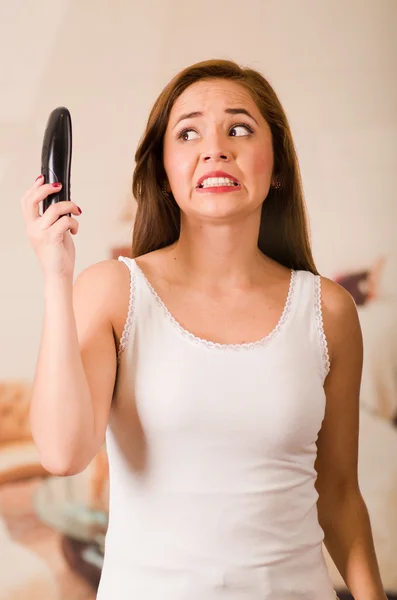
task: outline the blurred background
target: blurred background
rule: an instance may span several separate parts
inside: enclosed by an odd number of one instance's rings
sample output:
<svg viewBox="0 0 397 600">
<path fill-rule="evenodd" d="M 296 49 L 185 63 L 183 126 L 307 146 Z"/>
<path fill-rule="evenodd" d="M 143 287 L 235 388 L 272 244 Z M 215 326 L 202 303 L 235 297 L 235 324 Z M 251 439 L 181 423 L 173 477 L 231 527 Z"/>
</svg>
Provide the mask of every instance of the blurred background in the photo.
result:
<svg viewBox="0 0 397 600">
<path fill-rule="evenodd" d="M 365 358 L 361 399 L 360 484 L 369 510 L 384 584 L 390 598 L 397 597 L 397 30 L 397 0 L 200 0 L 147 0 L 143 3 L 132 0 L 19 0 L 12 3 L 0 0 L 0 173 L 1 222 L 0 251 L 2 273 L 0 323 L 0 600 L 93 600 L 100 573 L 107 518 L 107 465 L 105 448 L 82 475 L 70 478 L 49 478 L 40 466 L 27 421 L 30 393 L 39 342 L 43 304 L 41 271 L 27 243 L 18 200 L 39 173 L 42 137 L 49 113 L 60 104 L 70 108 L 73 126 L 72 198 L 83 210 L 78 238 L 76 275 L 89 264 L 129 251 L 135 208 L 131 188 L 134 154 L 150 109 L 161 89 L 179 70 L 192 63 L 211 58 L 227 58 L 259 70 L 271 81 L 288 115 L 299 155 L 311 228 L 314 254 L 319 272 L 344 284 L 356 300 L 364 336 Z M 334 584 L 343 598 L 344 585 L 326 554 Z"/>
</svg>

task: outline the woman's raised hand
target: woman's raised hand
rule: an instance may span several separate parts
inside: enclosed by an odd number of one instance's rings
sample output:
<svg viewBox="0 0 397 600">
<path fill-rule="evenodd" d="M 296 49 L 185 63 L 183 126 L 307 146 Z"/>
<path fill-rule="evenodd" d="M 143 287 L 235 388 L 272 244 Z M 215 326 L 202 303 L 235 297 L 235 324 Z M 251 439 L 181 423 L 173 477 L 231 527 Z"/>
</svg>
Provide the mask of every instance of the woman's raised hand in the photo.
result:
<svg viewBox="0 0 397 600">
<path fill-rule="evenodd" d="M 39 204 L 50 194 L 61 190 L 61 184 L 44 184 L 44 178 L 40 175 L 20 200 L 26 226 L 26 230 L 29 241 L 41 265 L 45 278 L 73 278 L 75 262 L 75 249 L 71 234 L 77 234 L 79 226 L 76 216 L 81 215 L 81 209 L 74 203 L 70 201 L 63 201 L 50 205 L 44 214 L 40 217 Z"/>
</svg>

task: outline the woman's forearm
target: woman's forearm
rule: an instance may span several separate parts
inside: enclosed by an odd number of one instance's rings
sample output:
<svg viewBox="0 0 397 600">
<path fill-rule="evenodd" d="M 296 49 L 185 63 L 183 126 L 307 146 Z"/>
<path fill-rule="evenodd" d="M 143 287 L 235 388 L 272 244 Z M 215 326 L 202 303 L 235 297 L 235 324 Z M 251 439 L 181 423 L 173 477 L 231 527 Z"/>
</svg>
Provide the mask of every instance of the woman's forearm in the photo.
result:
<svg viewBox="0 0 397 600">
<path fill-rule="evenodd" d="M 322 524 L 325 536 L 324 543 L 329 553 L 355 600 L 385 600 L 386 598 L 383 588 L 376 556 L 368 511 L 359 489 L 345 486 L 339 493 L 338 498 L 329 503 L 327 514 Z"/>
<path fill-rule="evenodd" d="M 30 414 L 31 429 L 44 467 L 51 472 L 58 475 L 66 475 L 73 471 L 78 470 L 80 462 L 84 464 L 86 455 L 90 454 L 94 431 L 94 416 L 90 392 L 84 370 L 79 346 L 73 307 L 72 281 L 61 280 L 47 282 L 45 286 L 45 308 L 39 356 L 35 374 Z"/>
</svg>

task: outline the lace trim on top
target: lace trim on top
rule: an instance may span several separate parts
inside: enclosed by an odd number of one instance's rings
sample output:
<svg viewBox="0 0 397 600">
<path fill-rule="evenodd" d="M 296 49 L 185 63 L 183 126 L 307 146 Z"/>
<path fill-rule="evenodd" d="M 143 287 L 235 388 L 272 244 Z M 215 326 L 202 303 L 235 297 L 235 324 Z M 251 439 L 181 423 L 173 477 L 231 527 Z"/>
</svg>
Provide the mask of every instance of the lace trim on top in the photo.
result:
<svg viewBox="0 0 397 600">
<path fill-rule="evenodd" d="M 320 343 L 322 351 L 322 356 L 325 374 L 325 378 L 327 376 L 330 370 L 330 363 L 328 347 L 326 336 L 324 330 L 322 310 L 322 298 L 321 277 L 316 275 L 315 280 L 315 313 Z"/>
<path fill-rule="evenodd" d="M 131 268 L 129 261 L 125 257 L 119 256 L 118 260 L 124 263 L 128 267 L 130 274 L 130 283 L 129 302 L 128 313 L 127 317 L 122 333 L 119 344 L 118 355 L 118 359 L 120 359 L 121 355 L 124 351 L 127 345 L 131 329 L 135 304 L 135 275 Z"/>
<path fill-rule="evenodd" d="M 195 335 L 187 330 L 175 319 L 152 286 L 139 266 L 135 263 L 137 270 L 141 275 L 158 305 L 162 309 L 165 316 L 183 337 L 197 344 L 205 346 L 208 349 L 227 349 L 239 351 L 240 350 L 251 350 L 265 345 L 279 334 L 286 321 L 291 310 L 296 279 L 297 271 L 291 270 L 289 289 L 285 305 L 279 321 L 273 330 L 264 337 L 257 341 L 253 342 L 238 344 L 224 344 L 203 339 Z"/>
</svg>

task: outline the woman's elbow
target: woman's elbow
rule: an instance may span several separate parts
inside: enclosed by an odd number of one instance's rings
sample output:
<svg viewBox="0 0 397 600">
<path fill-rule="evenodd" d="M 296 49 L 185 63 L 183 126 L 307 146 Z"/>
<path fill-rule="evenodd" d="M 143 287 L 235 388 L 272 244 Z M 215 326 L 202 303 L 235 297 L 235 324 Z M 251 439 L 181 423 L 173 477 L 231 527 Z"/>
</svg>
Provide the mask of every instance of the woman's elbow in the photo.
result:
<svg viewBox="0 0 397 600">
<path fill-rule="evenodd" d="M 82 456 L 78 461 L 77 459 L 73 460 L 69 457 L 56 457 L 53 455 L 40 455 L 40 462 L 44 469 L 51 475 L 59 477 L 67 477 L 77 475 L 85 470 L 89 464 L 90 460 L 82 460 Z"/>
</svg>

